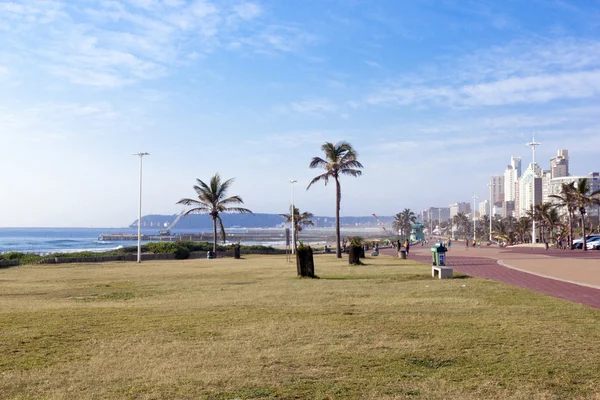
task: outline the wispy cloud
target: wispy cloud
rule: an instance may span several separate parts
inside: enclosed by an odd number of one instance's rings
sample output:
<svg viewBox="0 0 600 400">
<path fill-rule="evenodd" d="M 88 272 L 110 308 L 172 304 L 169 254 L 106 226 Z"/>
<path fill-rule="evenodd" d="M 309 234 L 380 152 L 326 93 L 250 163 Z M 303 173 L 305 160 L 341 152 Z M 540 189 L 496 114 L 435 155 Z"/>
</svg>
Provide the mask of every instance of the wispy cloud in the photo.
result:
<svg viewBox="0 0 600 400">
<path fill-rule="evenodd" d="M 0 132 L 0 138 L 6 143 L 46 143 L 54 145 L 77 136 L 75 132 L 80 131 L 83 125 L 87 131 L 91 131 L 107 122 L 112 122 L 121 116 L 111 103 L 106 102 L 88 103 L 65 103 L 51 102 L 49 103 L 42 103 L 26 108 L 14 108 L 4 107 L 0 108 L 0 124 L 3 128 Z"/>
<path fill-rule="evenodd" d="M 260 52 L 289 52 L 310 41 L 310 36 L 298 28 L 281 24 L 273 25 L 259 19 L 263 14 L 263 8 L 257 2 L 239 1 L 233 4 L 206 0 L 129 0 L 125 1 L 105 0 L 97 2 L 69 2 L 65 0 L 24 0 L 19 2 L 0 3 L 0 30 L 4 31 L 4 40 L 0 38 L 0 56 L 12 57 L 16 52 L 25 62 L 44 68 L 50 73 L 76 84 L 109 87 L 120 86 L 143 80 L 155 79 L 164 76 L 180 65 L 201 59 L 198 55 L 208 55 L 222 47 L 236 48 L 231 43 Z"/>
<path fill-rule="evenodd" d="M 367 96 L 366 103 L 373 105 L 438 105 L 462 107 L 467 106 L 493 106 L 529 103 L 544 103 L 556 100 L 581 99 L 594 97 L 600 94 L 600 59 L 594 56 L 600 53 L 600 41 L 563 40 L 556 42 L 525 43 L 521 42 L 476 53 L 457 60 L 444 60 L 450 67 L 449 72 L 439 73 L 431 72 L 415 81 L 409 77 L 403 77 L 394 82 L 383 85 L 376 91 Z"/>
<path fill-rule="evenodd" d="M 304 101 L 294 102 L 287 105 L 282 105 L 274 107 L 275 111 L 282 113 L 294 113 L 316 115 L 321 115 L 338 111 L 339 107 L 330 101 L 323 99 L 313 99 Z"/>
</svg>

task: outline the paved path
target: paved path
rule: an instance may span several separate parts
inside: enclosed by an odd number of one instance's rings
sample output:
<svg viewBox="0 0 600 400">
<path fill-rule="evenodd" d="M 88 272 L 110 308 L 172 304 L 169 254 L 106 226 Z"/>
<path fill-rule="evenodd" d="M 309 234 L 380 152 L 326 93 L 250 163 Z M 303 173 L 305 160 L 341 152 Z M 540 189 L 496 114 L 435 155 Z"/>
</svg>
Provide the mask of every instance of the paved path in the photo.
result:
<svg viewBox="0 0 600 400">
<path fill-rule="evenodd" d="M 535 291 L 600 309 L 600 251 L 587 252 L 579 251 L 560 251 L 556 250 L 549 253 L 539 249 L 528 249 L 468 248 L 453 245 L 447 256 L 447 264 L 457 271 L 468 275 L 492 280 Z M 424 263 L 431 264 L 431 255 L 429 247 L 416 246 L 410 249 L 409 259 Z M 395 249 L 383 249 L 380 253 L 395 256 Z M 561 254 L 550 254 L 556 252 Z M 572 256 L 568 257 L 569 252 Z"/>
</svg>

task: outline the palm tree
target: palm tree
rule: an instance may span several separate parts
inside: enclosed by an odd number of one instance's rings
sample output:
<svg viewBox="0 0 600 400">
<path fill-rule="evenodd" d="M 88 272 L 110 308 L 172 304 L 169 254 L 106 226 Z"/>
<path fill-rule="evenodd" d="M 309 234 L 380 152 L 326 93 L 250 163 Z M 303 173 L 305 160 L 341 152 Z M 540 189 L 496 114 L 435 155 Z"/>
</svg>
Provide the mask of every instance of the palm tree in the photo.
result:
<svg viewBox="0 0 600 400">
<path fill-rule="evenodd" d="M 530 206 L 530 208 L 526 213 L 528 218 L 535 221 L 540 223 L 540 227 L 541 241 L 544 241 L 546 239 L 545 230 L 547 228 L 551 229 L 552 227 L 548 226 L 549 214 L 552 208 L 552 204 L 547 202 L 538 202 L 534 207 Z"/>
<path fill-rule="evenodd" d="M 295 234 L 294 236 L 295 240 L 298 240 L 298 234 L 304 227 L 309 226 L 313 226 L 314 224 L 311 218 L 313 218 L 313 214 L 309 212 L 303 212 L 301 215 L 298 208 L 294 206 L 294 224 Z M 285 218 L 286 222 L 292 223 L 292 214 L 278 214 Z M 296 248 L 296 243 L 293 243 L 294 249 Z"/>
<path fill-rule="evenodd" d="M 314 178 L 307 187 L 307 191 L 314 183 L 323 180 L 326 186 L 330 178 L 335 179 L 336 189 L 336 250 L 337 258 L 341 258 L 340 226 L 339 217 L 341 198 L 341 188 L 339 178 L 343 175 L 349 175 L 355 177 L 362 175 L 362 171 L 358 170 L 364 166 L 356 159 L 358 155 L 349 143 L 342 141 L 335 144 L 327 142 L 320 147 L 326 158 L 314 157 L 308 166 L 312 169 L 317 168 L 323 168 L 326 172 Z"/>
<path fill-rule="evenodd" d="M 574 203 L 575 207 L 579 210 L 580 216 L 583 242 L 582 249 L 587 252 L 586 237 L 585 221 L 586 207 L 587 207 L 593 204 L 597 204 L 599 200 L 598 197 L 600 194 L 600 190 L 597 190 L 590 194 L 590 187 L 589 182 L 587 178 L 580 178 L 577 182 L 576 189 L 574 193 Z"/>
<path fill-rule="evenodd" d="M 563 183 L 561 186 L 561 190 L 560 194 L 555 195 L 551 195 L 548 197 L 558 200 L 555 207 L 566 207 L 567 211 L 569 228 L 569 249 L 573 250 L 573 228 L 575 209 L 575 202 L 574 200 L 576 188 L 575 187 L 575 182 L 568 183 Z"/>
<path fill-rule="evenodd" d="M 452 223 L 457 226 L 458 234 L 458 236 L 466 236 L 470 226 L 469 219 L 467 215 L 461 212 L 457 214 L 452 218 Z"/>
<path fill-rule="evenodd" d="M 480 217 L 477 227 L 478 227 L 478 236 L 483 237 L 487 237 L 489 238 L 490 231 L 489 230 L 490 223 L 490 219 L 489 215 L 485 214 Z"/>
<path fill-rule="evenodd" d="M 417 218 L 414 212 L 408 208 L 405 208 L 403 211 L 395 215 L 393 224 L 394 228 L 401 232 L 401 236 L 405 236 L 409 233 L 411 229 L 411 225 L 416 222 Z"/>
<path fill-rule="evenodd" d="M 531 218 L 527 217 L 522 217 L 517 220 L 513 227 L 514 232 L 518 235 L 519 239 L 522 243 L 526 241 L 526 237 L 529 232 L 531 225 Z"/>
<path fill-rule="evenodd" d="M 242 197 L 236 196 L 226 197 L 228 190 L 235 178 L 221 182 L 220 174 L 216 173 L 210 180 L 208 185 L 200 179 L 196 179 L 197 183 L 193 187 L 198 196 L 198 200 L 187 198 L 183 198 L 176 203 L 194 207 L 184 213 L 185 216 L 194 213 L 205 213 L 209 214 L 213 222 L 213 251 L 216 255 L 217 245 L 217 224 L 219 225 L 224 244 L 226 240 L 226 235 L 220 215 L 222 213 L 253 213 L 246 208 L 236 207 L 229 207 L 229 205 L 236 204 L 243 204 Z"/>
</svg>

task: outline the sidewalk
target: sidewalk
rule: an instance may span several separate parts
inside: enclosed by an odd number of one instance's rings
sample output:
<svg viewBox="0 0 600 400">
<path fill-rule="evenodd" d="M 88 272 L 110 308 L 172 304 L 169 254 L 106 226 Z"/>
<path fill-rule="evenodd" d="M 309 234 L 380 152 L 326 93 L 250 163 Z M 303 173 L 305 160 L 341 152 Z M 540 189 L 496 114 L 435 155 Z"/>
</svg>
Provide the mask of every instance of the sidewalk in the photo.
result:
<svg viewBox="0 0 600 400">
<path fill-rule="evenodd" d="M 503 249 L 495 247 L 467 248 L 457 243 L 452 245 L 447 255 L 447 265 L 451 267 L 456 271 L 473 276 L 497 281 L 524 288 L 600 309 L 600 251 L 567 250 L 567 251 L 524 248 L 511 248 Z M 431 265 L 430 245 L 412 247 L 408 258 Z M 394 249 L 384 249 L 383 254 L 396 256 Z"/>
</svg>

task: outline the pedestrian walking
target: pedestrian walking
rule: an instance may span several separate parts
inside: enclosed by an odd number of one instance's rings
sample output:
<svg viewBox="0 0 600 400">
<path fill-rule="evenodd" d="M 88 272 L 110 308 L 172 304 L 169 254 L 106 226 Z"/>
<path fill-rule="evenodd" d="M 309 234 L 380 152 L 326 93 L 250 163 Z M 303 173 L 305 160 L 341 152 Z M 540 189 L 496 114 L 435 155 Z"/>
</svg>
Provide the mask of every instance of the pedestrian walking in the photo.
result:
<svg viewBox="0 0 600 400">
<path fill-rule="evenodd" d="M 409 249 L 410 245 L 408 238 L 405 242 L 404 247 L 405 245 L 406 251 L 407 257 L 409 253 Z"/>
<path fill-rule="evenodd" d="M 560 234 L 557 239 L 557 248 L 559 249 L 563 249 L 563 246 L 562 237 Z"/>
</svg>

